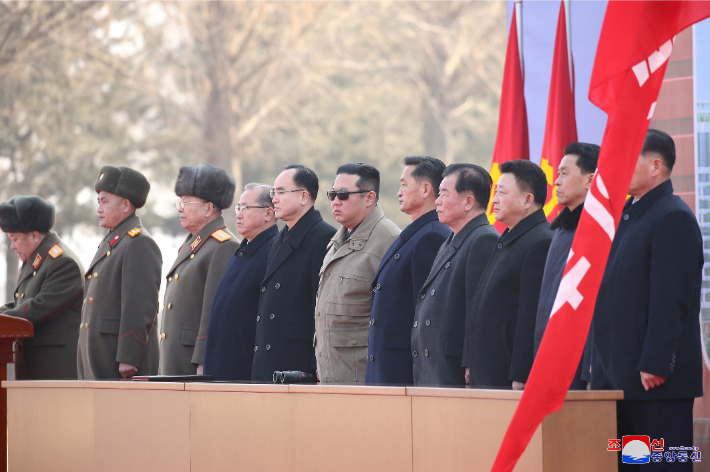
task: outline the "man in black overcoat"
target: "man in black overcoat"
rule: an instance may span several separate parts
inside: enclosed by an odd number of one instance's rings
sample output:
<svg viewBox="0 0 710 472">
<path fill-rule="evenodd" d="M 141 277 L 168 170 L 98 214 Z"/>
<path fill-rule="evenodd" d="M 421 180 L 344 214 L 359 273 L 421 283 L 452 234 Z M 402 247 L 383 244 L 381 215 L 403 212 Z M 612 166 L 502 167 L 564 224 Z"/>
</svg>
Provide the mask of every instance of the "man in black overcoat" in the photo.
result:
<svg viewBox="0 0 710 472">
<path fill-rule="evenodd" d="M 406 227 L 387 251 L 381 261 L 372 284 L 373 294 L 369 333 L 367 366 L 365 378 L 367 384 L 413 384 L 412 370 L 411 333 L 415 308 L 420 289 L 428 276 L 435 258 L 441 245 L 452 231 L 440 222 L 436 212 L 436 202 L 445 164 L 438 159 L 425 156 L 407 156 L 404 160 L 405 168 L 402 173 L 398 195 L 400 210 L 410 216 L 412 223 Z"/>
<path fill-rule="evenodd" d="M 649 128 L 630 184 L 629 195 L 610 252 L 608 261 L 598 294 L 593 318 L 592 389 L 624 390 L 624 399 L 617 404 L 617 423 L 619 438 L 625 435 L 643 435 L 655 439 L 663 438 L 665 451 L 670 447 L 693 446 L 693 426 L 692 413 L 694 397 L 703 396 L 701 344 L 699 317 L 703 259 L 702 237 L 694 213 L 673 191 L 670 175 L 675 161 L 675 146 L 671 136 L 661 131 Z M 693 471 L 692 461 L 668 463 L 664 457 L 661 463 L 652 462 L 645 467 L 649 470 Z M 620 464 L 620 470 L 638 470 L 627 464 Z"/>
<path fill-rule="evenodd" d="M 419 292 L 411 334 L 414 385 L 464 385 L 465 381 L 462 360 L 466 308 L 475 292 L 483 271 L 497 241 L 498 232 L 489 224 L 486 213 L 492 182 L 490 175 L 480 166 L 469 164 L 452 164 L 444 171 L 439 193 L 436 203 L 439 220 L 453 231 L 441 247 L 427 279 Z"/>
<path fill-rule="evenodd" d="M 274 371 L 296 370 L 311 373 L 315 378 L 314 333 L 314 311 L 319 282 L 319 271 L 326 253 L 328 244 L 335 232 L 334 228 L 322 220 L 320 213 L 313 208 L 318 192 L 318 178 L 313 170 L 301 165 L 289 165 L 276 179 L 271 193 L 275 216 L 286 223 L 282 231 L 274 238 L 269 253 L 266 273 L 260 287 L 261 293 L 257 315 L 257 322 L 252 373 L 252 380 L 263 381 L 272 381 Z"/>
<path fill-rule="evenodd" d="M 522 389 L 532 366 L 533 358 L 533 343 L 537 309 L 545 263 L 552 236 L 552 231 L 542 208 L 547 198 L 547 181 L 544 172 L 535 164 L 527 160 L 514 160 L 503 163 L 500 167 L 501 174 L 492 203 L 496 219 L 507 227 L 498 240 L 467 312 L 464 364 L 470 386 Z"/>
</svg>

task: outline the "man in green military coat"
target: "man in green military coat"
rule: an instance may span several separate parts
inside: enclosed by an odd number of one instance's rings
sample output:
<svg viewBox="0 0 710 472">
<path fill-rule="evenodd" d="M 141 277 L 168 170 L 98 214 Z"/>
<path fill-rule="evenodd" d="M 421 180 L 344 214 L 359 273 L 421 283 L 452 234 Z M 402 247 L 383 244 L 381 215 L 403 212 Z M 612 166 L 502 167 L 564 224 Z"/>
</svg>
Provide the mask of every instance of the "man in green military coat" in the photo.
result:
<svg viewBox="0 0 710 472">
<path fill-rule="evenodd" d="M 78 333 L 77 324 L 80 320 L 82 297 L 82 279 L 83 267 L 79 259 L 59 238 L 51 229 L 55 221 L 55 210 L 53 204 L 35 196 L 17 196 L 0 205 L 0 227 L 11 239 L 11 249 L 17 253 L 23 265 L 18 278 L 13 300 L 0 307 L 1 314 L 27 319 L 34 325 L 34 337 L 17 341 L 15 359 L 15 379 L 22 380 L 77 379 L 76 358 Z"/>
<path fill-rule="evenodd" d="M 221 210 L 232 206 L 236 183 L 225 171 L 206 164 L 195 166 L 184 166 L 180 169 L 175 186 L 175 193 L 180 199 L 177 203 L 181 226 L 189 233 L 179 250 L 177 258 L 167 275 L 167 283 L 162 313 L 162 327 L 160 335 L 160 361 L 159 374 L 164 375 L 183 375 L 202 374 L 210 315 L 217 288 L 231 257 L 238 250 L 239 242 L 227 228 Z"/>
<path fill-rule="evenodd" d="M 84 301 L 79 337 L 77 363 L 79 379 L 113 379 L 128 378 L 134 375 L 155 375 L 158 369 L 158 344 L 156 322 L 162 263 L 161 253 L 156 243 L 143 226 L 135 211 L 144 205 L 150 188 L 148 181 L 139 171 L 126 167 L 103 166 L 95 183 L 98 200 L 99 225 L 109 230 L 101 242 L 84 278 Z"/>
</svg>

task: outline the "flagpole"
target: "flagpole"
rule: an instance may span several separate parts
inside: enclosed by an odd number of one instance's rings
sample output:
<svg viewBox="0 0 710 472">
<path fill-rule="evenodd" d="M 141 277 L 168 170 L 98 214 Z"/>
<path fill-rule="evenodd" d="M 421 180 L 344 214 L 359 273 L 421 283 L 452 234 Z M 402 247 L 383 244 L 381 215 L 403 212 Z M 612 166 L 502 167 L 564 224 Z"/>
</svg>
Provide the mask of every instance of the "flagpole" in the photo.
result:
<svg viewBox="0 0 710 472">
<path fill-rule="evenodd" d="M 516 28 L 518 44 L 518 49 L 520 58 L 521 74 L 524 82 L 525 73 L 524 66 L 523 54 L 522 23 L 522 0 L 517 0 L 514 5 L 516 12 Z"/>
<path fill-rule="evenodd" d="M 565 11 L 566 32 L 567 42 L 568 61 L 569 71 L 571 90 L 574 95 L 575 92 L 573 60 L 572 48 L 571 27 L 571 0 L 563 0 Z"/>
</svg>

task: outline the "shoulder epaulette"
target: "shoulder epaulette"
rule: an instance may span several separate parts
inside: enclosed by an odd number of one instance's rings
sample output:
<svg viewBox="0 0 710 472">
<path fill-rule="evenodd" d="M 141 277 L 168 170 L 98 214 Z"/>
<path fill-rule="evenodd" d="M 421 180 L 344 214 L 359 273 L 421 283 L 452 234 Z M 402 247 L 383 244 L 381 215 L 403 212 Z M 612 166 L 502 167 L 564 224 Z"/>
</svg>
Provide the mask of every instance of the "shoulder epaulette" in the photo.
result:
<svg viewBox="0 0 710 472">
<path fill-rule="evenodd" d="M 64 250 L 57 244 L 53 245 L 48 252 L 48 255 L 54 259 L 55 259 L 64 253 Z"/>
<path fill-rule="evenodd" d="M 143 230 L 137 227 L 128 231 L 127 234 L 132 237 L 134 237 L 141 233 L 142 231 Z"/>
<path fill-rule="evenodd" d="M 223 242 L 228 240 L 234 237 L 221 229 L 218 229 L 211 234 L 211 236 L 220 242 Z"/>
</svg>

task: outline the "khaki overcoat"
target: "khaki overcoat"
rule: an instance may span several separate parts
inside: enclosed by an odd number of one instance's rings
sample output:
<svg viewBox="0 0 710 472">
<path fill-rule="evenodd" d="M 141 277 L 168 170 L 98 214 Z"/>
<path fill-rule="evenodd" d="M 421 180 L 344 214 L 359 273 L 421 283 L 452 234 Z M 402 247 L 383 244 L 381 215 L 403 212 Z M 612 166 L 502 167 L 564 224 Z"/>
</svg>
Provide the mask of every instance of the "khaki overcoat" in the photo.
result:
<svg viewBox="0 0 710 472">
<path fill-rule="evenodd" d="M 238 249 L 239 243 L 232 233 L 227 229 L 223 216 L 207 224 L 196 235 L 189 234 L 178 252 L 178 256 L 166 277 L 166 289 L 162 311 L 162 318 L 160 338 L 160 375 L 194 375 L 198 366 L 204 363 L 207 334 L 212 306 L 217 289 L 231 257 Z"/>
<path fill-rule="evenodd" d="M 139 218 L 134 213 L 106 234 L 85 274 L 84 281 L 84 301 L 79 338 L 77 359 L 79 379 L 120 379 L 119 363 L 124 362 L 138 367 L 137 375 L 156 375 L 158 370 L 158 332 L 154 327 L 157 318 L 159 289 L 161 280 L 162 258 L 159 248 L 149 233 L 143 227 Z"/>
<path fill-rule="evenodd" d="M 372 297 L 372 281 L 383 256 L 402 231 L 385 216 L 381 207 L 378 203 L 346 240 L 347 228 L 341 227 L 331 239 L 320 272 L 320 280 L 315 312 L 315 336 L 314 341 L 319 378 L 322 383 L 364 383 L 368 348 L 368 334 Z"/>
</svg>

